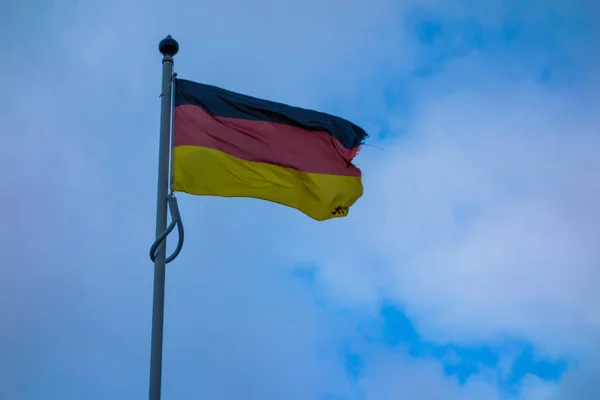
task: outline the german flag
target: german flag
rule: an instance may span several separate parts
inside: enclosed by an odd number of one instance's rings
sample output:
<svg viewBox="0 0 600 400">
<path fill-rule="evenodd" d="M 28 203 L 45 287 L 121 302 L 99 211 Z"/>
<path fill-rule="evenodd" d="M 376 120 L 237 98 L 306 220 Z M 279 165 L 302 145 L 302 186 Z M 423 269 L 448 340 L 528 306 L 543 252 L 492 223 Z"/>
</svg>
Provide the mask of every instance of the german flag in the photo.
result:
<svg viewBox="0 0 600 400">
<path fill-rule="evenodd" d="M 346 216 L 349 209 L 363 193 L 360 170 L 351 163 L 368 134 L 363 129 L 344 119 L 323 113 L 256 98 L 215 87 L 186 80 L 175 79 L 175 104 L 173 124 L 173 190 L 191 194 L 227 197 L 248 197 L 266 200 L 294 208 L 319 221 Z"/>
</svg>

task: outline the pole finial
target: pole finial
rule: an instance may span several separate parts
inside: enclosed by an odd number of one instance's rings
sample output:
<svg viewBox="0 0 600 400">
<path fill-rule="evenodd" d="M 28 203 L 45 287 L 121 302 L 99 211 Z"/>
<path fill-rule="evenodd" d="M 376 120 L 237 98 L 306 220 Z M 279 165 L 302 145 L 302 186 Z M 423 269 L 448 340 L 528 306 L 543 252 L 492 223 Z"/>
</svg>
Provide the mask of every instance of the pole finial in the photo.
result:
<svg viewBox="0 0 600 400">
<path fill-rule="evenodd" d="M 161 40 L 159 44 L 159 49 L 160 53 L 164 56 L 168 56 L 172 57 L 176 55 L 177 54 L 179 50 L 179 46 L 177 41 L 170 36 L 172 35 L 168 35 L 168 36 Z"/>
</svg>

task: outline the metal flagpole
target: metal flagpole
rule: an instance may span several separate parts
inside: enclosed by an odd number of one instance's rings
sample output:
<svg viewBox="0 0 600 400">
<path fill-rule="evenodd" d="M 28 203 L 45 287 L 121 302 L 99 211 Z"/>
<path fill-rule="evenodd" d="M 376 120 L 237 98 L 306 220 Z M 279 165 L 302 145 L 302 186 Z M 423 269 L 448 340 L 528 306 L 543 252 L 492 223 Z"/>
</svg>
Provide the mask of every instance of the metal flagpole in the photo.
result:
<svg viewBox="0 0 600 400">
<path fill-rule="evenodd" d="M 159 43 L 159 51 L 163 55 L 162 66 L 161 109 L 158 178 L 156 226 L 156 235 L 157 239 L 167 228 L 167 212 L 169 191 L 170 141 L 172 101 L 173 66 L 173 57 L 177 54 L 179 47 L 178 42 L 169 35 Z M 152 323 L 149 400 L 161 400 L 162 359 L 164 305 L 166 255 L 166 237 L 155 252 L 154 271 L 153 310 Z"/>
</svg>

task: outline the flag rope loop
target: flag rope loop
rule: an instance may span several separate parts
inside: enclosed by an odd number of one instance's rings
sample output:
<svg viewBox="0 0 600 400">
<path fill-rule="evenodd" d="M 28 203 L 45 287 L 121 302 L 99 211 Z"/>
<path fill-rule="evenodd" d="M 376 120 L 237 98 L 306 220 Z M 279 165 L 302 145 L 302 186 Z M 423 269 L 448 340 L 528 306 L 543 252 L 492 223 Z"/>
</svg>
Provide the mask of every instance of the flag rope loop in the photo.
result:
<svg viewBox="0 0 600 400">
<path fill-rule="evenodd" d="M 178 231 L 178 243 L 173 253 L 165 261 L 167 264 L 174 260 L 179 254 L 182 248 L 184 240 L 184 230 L 178 206 L 177 200 L 173 192 L 171 192 L 168 197 L 168 203 L 172 221 L 162 234 L 160 234 L 151 247 L 150 252 L 150 257 L 153 263 L 155 261 L 158 249 L 164 242 L 167 237 L 177 225 Z"/>
</svg>

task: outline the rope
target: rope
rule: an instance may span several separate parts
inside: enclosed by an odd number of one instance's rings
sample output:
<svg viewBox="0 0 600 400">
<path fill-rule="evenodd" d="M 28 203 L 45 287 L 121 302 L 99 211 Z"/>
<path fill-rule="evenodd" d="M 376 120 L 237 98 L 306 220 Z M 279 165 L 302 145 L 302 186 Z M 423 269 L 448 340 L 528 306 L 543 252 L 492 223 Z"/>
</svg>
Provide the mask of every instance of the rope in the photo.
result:
<svg viewBox="0 0 600 400">
<path fill-rule="evenodd" d="M 177 73 L 174 73 L 171 78 L 169 82 L 166 86 L 163 91 L 159 96 L 159 98 L 165 96 L 163 95 L 167 94 L 166 91 L 171 89 L 171 86 L 175 80 L 177 76 Z"/>
<path fill-rule="evenodd" d="M 168 204 L 172 220 L 168 227 L 158 237 L 152 245 L 150 251 L 150 257 L 153 263 L 155 261 L 159 247 L 164 244 L 167 237 L 177 225 L 178 233 L 178 242 L 176 248 L 170 256 L 166 258 L 166 264 L 167 264 L 174 260 L 179 254 L 183 246 L 184 240 L 184 230 L 178 206 L 177 200 L 173 192 L 171 192 L 168 197 Z"/>
</svg>

